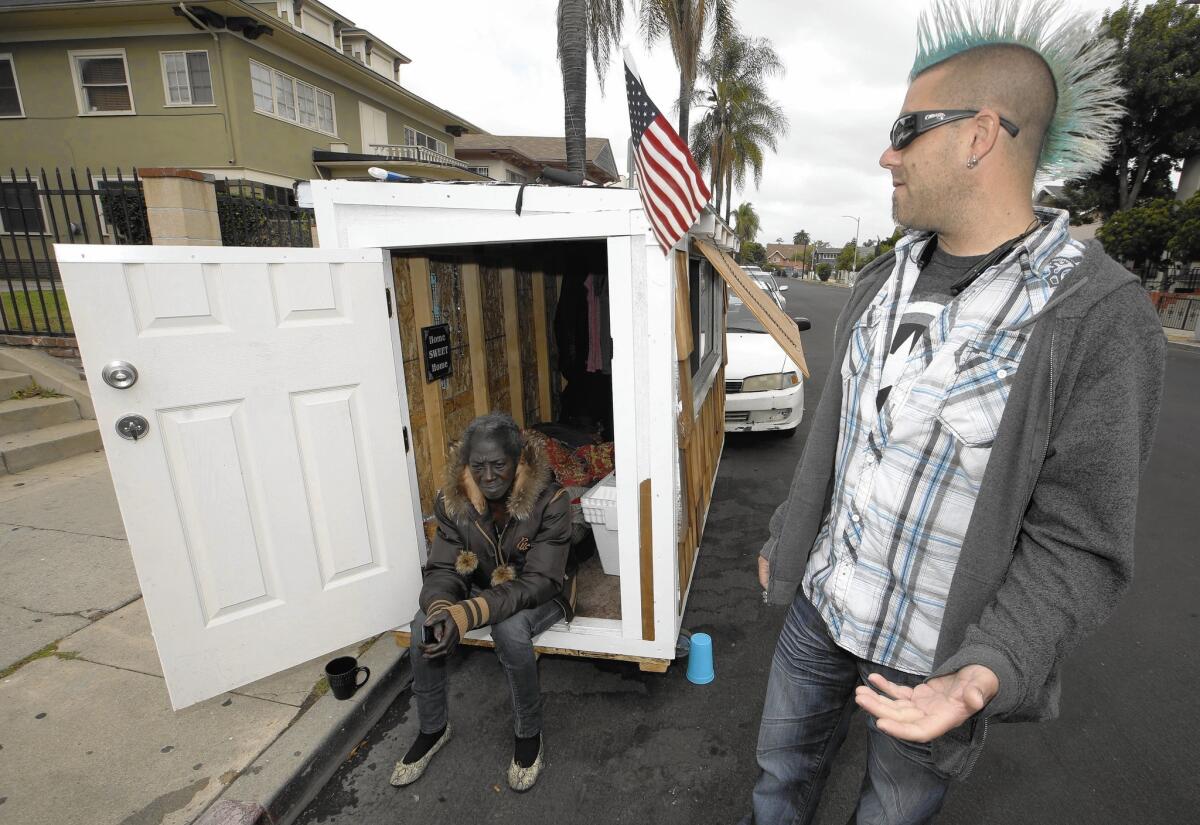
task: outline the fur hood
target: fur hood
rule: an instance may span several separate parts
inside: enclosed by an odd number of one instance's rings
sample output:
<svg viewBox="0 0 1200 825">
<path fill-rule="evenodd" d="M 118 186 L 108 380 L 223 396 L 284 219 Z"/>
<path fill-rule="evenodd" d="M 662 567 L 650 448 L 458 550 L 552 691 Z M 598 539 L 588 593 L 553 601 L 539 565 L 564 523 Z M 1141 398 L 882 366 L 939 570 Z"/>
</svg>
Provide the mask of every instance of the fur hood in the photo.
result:
<svg viewBox="0 0 1200 825">
<path fill-rule="evenodd" d="M 537 439 L 525 437 L 522 452 L 506 504 L 509 515 L 519 521 L 529 517 L 537 501 L 553 480 L 553 474 L 545 450 Z M 477 514 L 485 513 L 487 505 L 485 497 L 474 481 L 458 441 L 449 448 L 454 461 L 447 466 L 446 475 L 441 491 L 446 512 L 452 518 L 456 518 L 461 514 L 470 514 L 472 507 Z"/>
</svg>

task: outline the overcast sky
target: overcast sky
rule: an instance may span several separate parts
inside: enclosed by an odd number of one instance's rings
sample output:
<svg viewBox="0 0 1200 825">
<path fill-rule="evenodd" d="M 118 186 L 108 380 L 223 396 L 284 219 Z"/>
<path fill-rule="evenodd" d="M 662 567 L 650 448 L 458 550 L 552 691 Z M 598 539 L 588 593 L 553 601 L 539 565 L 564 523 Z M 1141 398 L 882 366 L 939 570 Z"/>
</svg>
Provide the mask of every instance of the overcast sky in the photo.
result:
<svg viewBox="0 0 1200 825">
<path fill-rule="evenodd" d="M 792 124 L 776 155 L 768 155 L 760 189 L 750 184 L 733 202 L 752 201 L 761 218 L 760 242 L 789 241 L 796 230 L 807 229 L 814 238 L 840 245 L 854 238 L 855 222 L 841 215 L 861 217 L 861 239 L 890 235 L 890 175 L 877 164 L 902 100 L 915 48 L 916 19 L 924 3 L 902 0 L 739 0 L 735 12 L 743 33 L 771 38 L 788 71 L 769 86 Z M 402 67 L 401 85 L 493 134 L 563 135 L 562 79 L 556 57 L 556 0 L 445 0 L 439 2 L 324 0 L 405 54 L 413 63 Z M 589 68 L 587 135 L 609 138 L 620 169 L 625 172 L 629 125 L 619 55 L 614 53 L 603 96 Z M 678 90 L 678 75 L 668 43 L 660 42 L 648 51 L 636 26 L 634 3 L 627 0 L 624 38 L 633 52 L 650 97 L 667 113 Z M 1099 15 L 1120 0 L 1073 0 L 1074 7 Z"/>
</svg>

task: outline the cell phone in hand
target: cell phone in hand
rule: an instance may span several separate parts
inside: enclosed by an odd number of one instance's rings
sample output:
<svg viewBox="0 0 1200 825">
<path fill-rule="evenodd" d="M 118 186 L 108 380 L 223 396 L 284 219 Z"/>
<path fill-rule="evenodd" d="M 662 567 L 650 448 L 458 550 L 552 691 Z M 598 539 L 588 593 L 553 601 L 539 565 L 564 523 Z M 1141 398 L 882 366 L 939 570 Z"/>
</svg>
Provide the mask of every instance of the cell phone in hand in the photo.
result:
<svg viewBox="0 0 1200 825">
<path fill-rule="evenodd" d="M 437 640 L 434 627 L 426 624 L 423 628 L 423 638 L 425 644 L 430 645 L 435 644 Z"/>
</svg>

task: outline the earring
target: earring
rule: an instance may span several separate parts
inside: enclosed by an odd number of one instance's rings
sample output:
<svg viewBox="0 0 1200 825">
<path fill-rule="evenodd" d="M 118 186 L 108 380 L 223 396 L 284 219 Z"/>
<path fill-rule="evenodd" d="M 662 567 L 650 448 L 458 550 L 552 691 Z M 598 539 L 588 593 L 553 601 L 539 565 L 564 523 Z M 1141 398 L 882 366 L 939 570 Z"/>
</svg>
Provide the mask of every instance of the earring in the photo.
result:
<svg viewBox="0 0 1200 825">
<path fill-rule="evenodd" d="M 973 169 L 978 165 L 978 160 L 977 156 L 973 154 L 970 158 L 967 163 L 967 167 Z"/>
</svg>

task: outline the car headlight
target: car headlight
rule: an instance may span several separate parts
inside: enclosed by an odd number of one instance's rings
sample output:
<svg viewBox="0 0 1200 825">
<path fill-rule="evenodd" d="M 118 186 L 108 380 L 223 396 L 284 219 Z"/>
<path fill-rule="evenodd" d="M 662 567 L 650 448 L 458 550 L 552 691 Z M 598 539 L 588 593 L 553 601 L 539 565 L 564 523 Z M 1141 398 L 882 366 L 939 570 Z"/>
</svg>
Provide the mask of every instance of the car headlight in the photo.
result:
<svg viewBox="0 0 1200 825">
<path fill-rule="evenodd" d="M 794 386 L 799 383 L 799 378 L 796 372 L 786 372 L 751 376 L 743 380 L 741 392 L 750 392 L 780 390 Z"/>
</svg>

